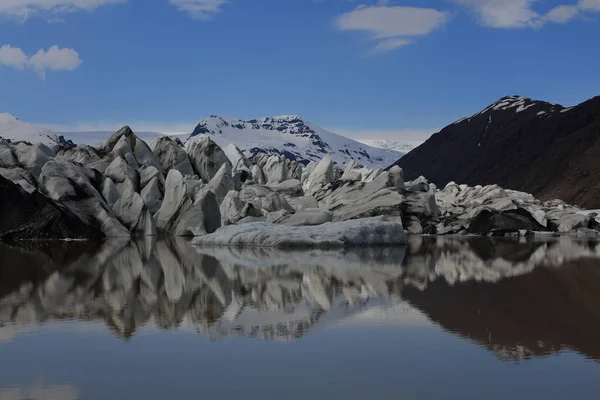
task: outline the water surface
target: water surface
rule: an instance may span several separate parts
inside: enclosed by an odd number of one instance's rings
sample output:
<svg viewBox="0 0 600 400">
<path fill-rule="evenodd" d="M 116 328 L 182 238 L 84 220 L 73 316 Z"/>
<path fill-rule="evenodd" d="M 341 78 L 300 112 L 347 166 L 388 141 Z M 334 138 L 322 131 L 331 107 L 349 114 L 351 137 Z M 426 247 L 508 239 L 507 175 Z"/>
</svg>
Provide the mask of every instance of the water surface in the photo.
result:
<svg viewBox="0 0 600 400">
<path fill-rule="evenodd" d="M 283 251 L 268 249 L 196 248 L 181 240 L 90 243 L 85 242 L 0 244 L 0 399 L 192 399 L 200 398 L 347 399 L 532 399 L 600 399 L 600 248 L 596 242 L 564 238 L 541 241 L 413 237 L 406 248 L 359 249 L 346 251 Z"/>
</svg>

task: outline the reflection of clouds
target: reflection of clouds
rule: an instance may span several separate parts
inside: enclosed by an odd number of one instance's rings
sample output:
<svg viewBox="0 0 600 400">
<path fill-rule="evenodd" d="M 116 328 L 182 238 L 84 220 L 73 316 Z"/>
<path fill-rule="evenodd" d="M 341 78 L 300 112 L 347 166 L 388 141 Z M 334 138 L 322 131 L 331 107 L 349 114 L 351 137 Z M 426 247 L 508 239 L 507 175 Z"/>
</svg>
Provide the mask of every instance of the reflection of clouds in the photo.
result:
<svg viewBox="0 0 600 400">
<path fill-rule="evenodd" d="M 50 385 L 46 386 L 40 383 L 32 386 L 33 387 L 19 388 L 14 388 L 0 389 L 0 400 L 76 400 L 79 396 L 79 392 L 73 385 Z"/>
</svg>

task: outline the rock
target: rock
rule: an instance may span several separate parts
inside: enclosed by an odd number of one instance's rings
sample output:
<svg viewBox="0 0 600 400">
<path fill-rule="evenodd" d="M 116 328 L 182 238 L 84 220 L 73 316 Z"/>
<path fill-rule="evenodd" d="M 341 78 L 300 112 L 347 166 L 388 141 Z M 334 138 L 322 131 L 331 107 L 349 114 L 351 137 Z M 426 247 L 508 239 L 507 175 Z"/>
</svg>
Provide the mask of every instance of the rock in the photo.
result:
<svg viewBox="0 0 600 400">
<path fill-rule="evenodd" d="M 270 193 L 262 199 L 261 208 L 267 212 L 272 212 L 277 211 L 284 210 L 290 213 L 294 213 L 294 210 L 289 204 L 283 195 L 276 193 Z"/>
<path fill-rule="evenodd" d="M 111 178 L 121 193 L 124 193 L 129 188 L 138 193 L 140 185 L 140 179 L 137 171 L 132 166 L 127 163 L 123 157 L 117 156 L 106 169 L 105 174 L 107 177 Z"/>
<path fill-rule="evenodd" d="M 342 171 L 339 166 L 334 164 L 333 169 L 333 181 L 336 181 L 340 179 L 342 175 Z"/>
<path fill-rule="evenodd" d="M 125 126 L 116 132 L 108 139 L 103 148 L 106 153 L 111 153 L 112 157 L 122 157 L 132 168 L 137 169 L 143 165 L 154 167 L 163 173 L 164 171 L 162 164 L 147 144 L 143 140 L 139 139 L 129 127 Z"/>
<path fill-rule="evenodd" d="M 232 166 L 232 170 L 235 171 L 245 170 L 249 170 L 250 166 L 250 162 L 243 153 L 236 145 L 232 143 L 226 146 L 222 147 L 222 149 L 226 156 L 229 160 Z"/>
<path fill-rule="evenodd" d="M 288 202 L 296 212 L 302 211 L 308 209 L 315 209 L 319 207 L 317 200 L 312 196 L 303 196 L 301 197 L 292 197 L 287 199 Z"/>
<path fill-rule="evenodd" d="M 134 137 L 134 133 L 130 130 L 119 137 L 119 139 L 110 152 L 110 158 L 115 158 L 120 157 L 124 159 L 129 166 L 136 170 L 139 170 L 140 165 L 135 157 L 133 149 L 134 145 L 135 144 L 131 142 Z"/>
<path fill-rule="evenodd" d="M 262 208 L 262 199 L 272 192 L 269 188 L 259 185 L 251 185 L 243 188 L 240 192 L 240 198 L 242 202 L 252 204 L 255 208 L 260 209 Z"/>
<path fill-rule="evenodd" d="M 290 211 L 283 209 L 279 210 L 270 212 L 267 212 L 266 218 L 266 222 L 271 223 L 278 223 L 282 221 L 287 218 L 290 214 Z"/>
<path fill-rule="evenodd" d="M 256 246 L 286 248 L 299 248 L 303 247 L 314 248 L 342 247 L 372 245 L 401 245 L 406 244 L 406 240 L 401 222 L 397 220 L 389 221 L 384 218 L 371 218 L 325 224 L 316 226 L 303 226 L 297 227 L 258 222 L 226 226 L 212 234 L 194 239 L 194 244 L 203 245 L 234 246 Z"/>
<path fill-rule="evenodd" d="M 55 153 L 44 144 L 39 142 L 31 145 L 22 142 L 15 145 L 15 152 L 20 164 L 29 171 L 36 180 L 39 178 L 42 168 L 50 159 L 56 157 Z"/>
<path fill-rule="evenodd" d="M 141 196 L 137 193 L 130 189 L 127 189 L 120 197 L 113 206 L 113 210 L 115 214 L 123 224 L 126 227 L 135 235 L 140 236 L 155 236 L 157 232 L 154 220 L 151 213 L 145 204 Z"/>
<path fill-rule="evenodd" d="M 280 193 L 287 196 L 294 197 L 302 196 L 303 192 L 301 184 L 299 180 L 295 179 L 291 179 L 269 187 L 274 191 Z"/>
<path fill-rule="evenodd" d="M 245 203 L 241 202 L 240 193 L 232 189 L 225 197 L 221 203 L 220 207 L 221 221 L 222 226 L 233 224 L 243 218 L 242 213 L 244 209 Z"/>
<path fill-rule="evenodd" d="M 167 172 L 163 167 L 161 162 L 153 152 L 146 142 L 138 138 L 134 135 L 132 139 L 131 138 L 134 155 L 136 159 L 140 166 L 152 167 L 159 171 L 161 175 Z"/>
<path fill-rule="evenodd" d="M 174 139 L 170 137 L 164 136 L 153 141 L 150 147 L 156 156 L 163 168 L 167 173 L 172 169 L 179 171 L 184 176 L 193 176 L 194 172 L 189 158 L 183 147 L 182 143 L 178 139 Z"/>
<path fill-rule="evenodd" d="M 596 214 L 590 214 L 584 215 L 574 213 L 570 214 L 567 214 L 558 219 L 552 220 L 552 224 L 557 227 L 554 230 L 560 233 L 566 233 L 582 228 L 589 228 L 591 223 L 595 219 Z"/>
<path fill-rule="evenodd" d="M 18 167 L 12 168 L 0 168 L 0 175 L 14 183 L 22 187 L 26 192 L 31 193 L 36 190 L 35 184 L 35 180 L 31 174 L 26 170 L 22 168 Z"/>
<path fill-rule="evenodd" d="M 111 178 L 106 177 L 103 181 L 100 188 L 100 192 L 103 198 L 109 206 L 113 206 L 119 198 L 121 194 L 120 194 L 119 190 L 114 183 Z"/>
<path fill-rule="evenodd" d="M 209 182 L 217 173 L 225 163 L 230 164 L 229 160 L 221 148 L 206 135 L 201 135 L 190 138 L 186 143 L 185 146 L 186 151 L 189 156 L 194 169 L 203 182 Z"/>
<path fill-rule="evenodd" d="M 435 194 L 432 192 L 411 192 L 409 191 L 406 196 L 403 203 L 403 210 L 405 214 L 418 216 L 422 219 L 436 218 L 440 215 L 440 211 L 436 201 Z"/>
<path fill-rule="evenodd" d="M 181 217 L 193 206 L 196 191 L 189 187 L 188 183 L 184 178 L 179 171 L 175 169 L 171 169 L 167 175 L 165 183 L 165 196 L 159 210 L 155 215 L 156 225 L 159 232 L 174 232 L 178 225 Z"/>
<path fill-rule="evenodd" d="M 320 209 L 307 209 L 291 215 L 279 222 L 281 224 L 291 226 L 310 226 L 321 225 L 333 221 L 333 213 L 329 211 Z"/>
<path fill-rule="evenodd" d="M 179 236 L 200 236 L 212 233 L 221 227 L 221 215 L 216 197 L 213 192 L 209 191 L 204 193 L 197 200 L 193 207 L 186 211 L 181 218 L 174 233 Z"/>
<path fill-rule="evenodd" d="M 246 170 L 238 170 L 233 173 L 233 179 L 235 183 L 235 189 L 239 191 L 245 183 L 253 182 L 254 183 L 255 182 L 251 181 L 251 177 L 250 173 Z"/>
<path fill-rule="evenodd" d="M 342 175 L 341 179 L 345 181 L 362 181 L 363 179 L 362 172 L 358 165 L 355 161 L 351 161 L 346 167 Z"/>
<path fill-rule="evenodd" d="M 302 167 L 297 162 L 289 160 L 284 157 L 275 155 L 260 155 L 255 157 L 255 161 L 262 169 L 268 184 L 275 184 L 283 182 L 290 179 L 296 179 L 300 180 L 302 176 Z"/>
<path fill-rule="evenodd" d="M 61 203 L 81 219 L 83 223 L 95 229 L 99 229 L 108 237 L 130 237 L 129 232 L 114 215 L 111 209 L 94 186 L 91 181 L 96 179 L 95 172 L 63 159 L 54 159 L 45 164 L 40 175 L 39 185 L 50 198 Z"/>
<path fill-rule="evenodd" d="M 385 171 L 381 168 L 370 171 L 364 168 L 362 171 L 362 181 L 365 182 L 373 182 Z"/>
<path fill-rule="evenodd" d="M 331 156 L 327 155 L 317 163 L 313 170 L 303 183 L 303 188 L 305 193 L 313 193 L 321 189 L 325 186 L 334 182 L 334 171 L 333 169 L 334 165 Z"/>
<path fill-rule="evenodd" d="M 429 192 L 430 190 L 430 186 L 427 180 L 427 179 L 422 176 L 420 176 L 420 177 L 413 181 L 409 182 L 406 183 L 406 190 L 412 192 Z"/>
<path fill-rule="evenodd" d="M 467 232 L 475 234 L 486 234 L 490 233 L 503 234 L 509 232 L 517 232 L 521 230 L 532 231 L 541 231 L 545 229 L 525 211 L 521 209 L 511 210 L 500 212 L 488 209 L 485 209 L 480 212 L 470 221 Z"/>
<path fill-rule="evenodd" d="M 419 219 L 415 216 L 410 215 L 406 215 L 403 219 L 403 223 L 408 233 L 413 234 L 419 235 L 424 233 L 424 230 Z"/>
<path fill-rule="evenodd" d="M 236 225 L 251 223 L 261 222 L 265 222 L 266 220 L 266 218 L 261 216 L 262 217 L 252 216 L 246 216 L 237 222 Z"/>
<path fill-rule="evenodd" d="M 397 166 L 395 166 L 390 169 L 387 173 L 389 177 L 390 186 L 394 187 L 398 189 L 405 189 L 403 172 L 401 168 Z"/>
<path fill-rule="evenodd" d="M 12 146 L 6 142 L 0 139 L 0 168 L 11 168 L 19 166 L 19 162 L 13 151 Z"/>
<path fill-rule="evenodd" d="M 211 191 L 216 197 L 216 201 L 220 204 L 223 200 L 229 191 L 236 189 L 236 183 L 232 175 L 232 168 L 230 163 L 224 163 L 219 170 L 210 181 L 207 185 L 202 188 L 202 194 Z"/>
<path fill-rule="evenodd" d="M 152 215 L 156 214 L 160 208 L 162 204 L 164 196 L 161 189 L 162 185 L 159 177 L 155 176 L 142 190 L 140 194 L 143 201 L 146 206 Z"/>
<path fill-rule="evenodd" d="M 164 185 L 164 178 L 162 172 L 152 166 L 144 165 L 139 168 L 140 188 L 144 188 L 156 177 L 158 181 L 161 185 Z"/>
<path fill-rule="evenodd" d="M 316 193 L 315 195 L 320 207 L 330 210 L 334 213 L 334 221 L 340 221 L 384 215 L 389 216 L 402 216 L 404 197 L 393 188 L 388 187 L 388 179 L 386 178 L 369 182 L 347 181 L 340 180 L 336 182 L 329 188 L 324 189 Z"/>
<path fill-rule="evenodd" d="M 100 239 L 106 236 L 99 230 L 87 225 L 73 213 L 63 206 L 37 191 L 28 193 L 18 185 L 1 176 L 0 177 L 0 239 L 7 240 L 36 239 Z"/>
<path fill-rule="evenodd" d="M 86 145 L 79 145 L 73 148 L 60 148 L 57 152 L 56 156 L 62 158 L 69 160 L 86 166 L 91 163 L 95 163 L 101 161 L 101 158 L 93 147 Z"/>
<path fill-rule="evenodd" d="M 260 166 L 256 164 L 252 166 L 251 172 L 252 178 L 257 184 L 261 185 L 265 185 L 267 182 L 266 178 L 262 169 Z"/>
</svg>

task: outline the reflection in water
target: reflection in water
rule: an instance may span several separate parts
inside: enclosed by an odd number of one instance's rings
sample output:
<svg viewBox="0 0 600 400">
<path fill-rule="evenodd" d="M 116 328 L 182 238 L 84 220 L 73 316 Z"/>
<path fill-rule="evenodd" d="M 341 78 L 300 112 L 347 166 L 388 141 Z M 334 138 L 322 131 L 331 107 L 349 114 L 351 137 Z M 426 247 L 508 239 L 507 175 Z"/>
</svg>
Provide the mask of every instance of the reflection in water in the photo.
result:
<svg viewBox="0 0 600 400">
<path fill-rule="evenodd" d="M 583 242 L 568 238 L 523 242 L 486 238 L 453 238 L 413 237 L 406 248 L 383 248 L 340 251 L 285 251 L 272 249 L 196 248 L 181 240 L 130 242 L 81 243 L 27 244 L 17 247 L 0 243 L 0 339 L 9 340 L 22 331 L 34 329 L 36 325 L 49 321 L 75 319 L 86 321 L 101 320 L 119 336 L 128 339 L 143 325 L 153 325 L 165 329 L 190 327 L 213 339 L 241 336 L 295 341 L 311 330 L 367 312 L 413 307 L 446 330 L 478 342 L 502 359 L 519 360 L 567 349 L 572 349 L 600 361 L 600 345 L 594 336 L 600 327 L 600 250 L 595 242 Z"/>
<path fill-rule="evenodd" d="M 77 389 L 71 385 L 44 385 L 42 381 L 30 387 L 20 388 L 0 389 L 0 400 L 73 400 L 77 399 L 79 394 Z"/>
</svg>

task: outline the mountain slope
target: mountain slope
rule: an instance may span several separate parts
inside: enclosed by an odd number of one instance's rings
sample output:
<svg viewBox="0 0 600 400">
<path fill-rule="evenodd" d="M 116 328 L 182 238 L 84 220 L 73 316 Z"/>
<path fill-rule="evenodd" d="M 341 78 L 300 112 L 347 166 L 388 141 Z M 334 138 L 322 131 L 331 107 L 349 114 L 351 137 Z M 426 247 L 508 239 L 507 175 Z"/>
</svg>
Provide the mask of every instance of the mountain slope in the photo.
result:
<svg viewBox="0 0 600 400">
<path fill-rule="evenodd" d="M 23 141 L 32 143 L 39 142 L 43 143 L 50 147 L 59 145 L 63 147 L 73 147 L 73 143 L 62 136 L 58 135 L 50 130 L 36 125 L 23 122 L 12 115 L 7 113 L 0 113 L 0 138 L 12 142 L 16 142 Z"/>
<path fill-rule="evenodd" d="M 375 148 L 325 130 L 304 120 L 298 116 L 286 116 L 268 117 L 246 121 L 216 116 L 211 116 L 199 123 L 190 137 L 205 134 L 209 135 L 218 145 L 223 146 L 234 143 L 249 157 L 262 153 L 280 154 L 306 165 L 311 161 L 317 161 L 329 154 L 337 164 L 342 165 L 352 160 L 368 167 L 385 167 L 403 154 L 392 150 Z"/>
<path fill-rule="evenodd" d="M 441 187 L 451 181 L 472 185 L 498 184 L 502 187 L 529 192 L 544 200 L 556 198 L 588 208 L 600 208 L 600 97 L 596 97 L 572 108 L 516 96 L 510 96 L 501 99 L 475 115 L 455 122 L 434 135 L 422 145 L 395 163 L 404 169 L 405 177 L 409 180 L 423 175 Z"/>
</svg>

